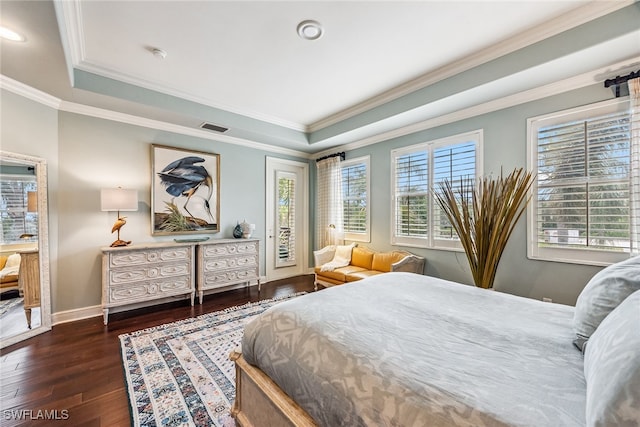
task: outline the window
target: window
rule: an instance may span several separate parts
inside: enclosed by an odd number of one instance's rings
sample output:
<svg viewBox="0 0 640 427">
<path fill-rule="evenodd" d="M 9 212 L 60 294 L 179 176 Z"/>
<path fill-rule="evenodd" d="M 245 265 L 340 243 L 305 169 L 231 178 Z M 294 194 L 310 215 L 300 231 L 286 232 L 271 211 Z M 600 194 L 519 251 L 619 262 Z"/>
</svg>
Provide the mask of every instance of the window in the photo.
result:
<svg viewBox="0 0 640 427">
<path fill-rule="evenodd" d="M 431 192 L 438 189 L 438 183 L 447 179 L 454 182 L 462 178 L 476 178 L 481 167 L 480 160 L 482 130 L 450 137 L 435 141 L 395 150 L 391 152 L 392 168 L 392 198 L 393 202 L 392 213 L 392 244 L 436 248 L 460 248 L 459 239 L 450 224 L 433 199 Z"/>
<path fill-rule="evenodd" d="M 2 235 L 0 240 L 0 244 L 22 243 L 26 240 L 35 240 L 37 236 L 38 223 L 37 218 L 36 193 L 36 187 L 35 176 L 2 175 L 0 182 L 0 216 L 2 224 Z"/>
<path fill-rule="evenodd" d="M 278 267 L 295 265 L 296 259 L 295 246 L 296 238 L 296 209 L 295 211 L 296 202 L 295 198 L 296 192 L 296 174 L 283 171 L 277 171 L 276 175 L 278 186 L 278 197 L 277 201 L 278 217 L 278 254 L 276 262 Z"/>
<path fill-rule="evenodd" d="M 370 238 L 369 223 L 370 225 L 369 204 L 369 156 L 341 162 L 342 180 L 343 206 L 343 219 L 345 239 L 353 241 L 360 241 L 369 242 Z"/>
<path fill-rule="evenodd" d="M 603 264 L 627 258 L 630 250 L 630 213 L 629 209 L 630 187 L 630 114 L 628 102 L 616 100 L 536 118 L 529 119 L 529 166 L 538 173 L 534 189 L 534 197 L 529 208 L 529 257 L 569 262 Z"/>
</svg>

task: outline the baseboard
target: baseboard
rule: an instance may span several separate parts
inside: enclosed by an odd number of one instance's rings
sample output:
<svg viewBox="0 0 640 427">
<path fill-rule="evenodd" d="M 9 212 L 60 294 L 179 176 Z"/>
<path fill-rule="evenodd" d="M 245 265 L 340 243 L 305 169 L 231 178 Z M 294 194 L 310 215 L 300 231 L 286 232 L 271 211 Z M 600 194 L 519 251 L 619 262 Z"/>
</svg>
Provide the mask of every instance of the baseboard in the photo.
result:
<svg viewBox="0 0 640 427">
<path fill-rule="evenodd" d="M 71 310 L 53 313 L 51 317 L 52 317 L 52 325 L 56 325 L 69 322 L 90 318 L 95 317 L 101 317 L 103 313 L 101 305 L 86 307 L 78 309 Z"/>
<path fill-rule="evenodd" d="M 56 325 L 69 322 L 95 317 L 103 317 L 102 305 L 98 305 L 77 309 L 53 313 L 52 316 L 52 325 Z M 117 307 L 110 309 L 110 313 L 115 313 L 120 311 L 124 311 L 142 307 L 148 305 L 155 305 L 160 304 L 163 302 L 171 302 L 171 298 L 166 301 L 157 301 L 141 303 L 140 306 L 132 305 L 124 307 Z M 235 287 L 232 286 L 221 289 L 221 292 L 238 288 L 246 287 L 246 284 L 240 284 Z M 260 281 L 262 284 L 267 283 L 266 276 L 260 276 Z M 198 303 L 198 297 L 196 291 L 196 299 L 195 303 Z"/>
</svg>

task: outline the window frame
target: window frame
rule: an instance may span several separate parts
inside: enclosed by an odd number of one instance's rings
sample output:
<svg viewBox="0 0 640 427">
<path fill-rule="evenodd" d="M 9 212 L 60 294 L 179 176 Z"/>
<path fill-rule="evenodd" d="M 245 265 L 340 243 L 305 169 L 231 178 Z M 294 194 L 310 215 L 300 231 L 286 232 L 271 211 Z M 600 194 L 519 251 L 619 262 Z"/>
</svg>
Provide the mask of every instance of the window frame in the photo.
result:
<svg viewBox="0 0 640 427">
<path fill-rule="evenodd" d="M 616 251 L 588 248 L 560 248 L 542 247 L 538 245 L 537 232 L 538 201 L 536 196 L 538 192 L 538 177 L 536 176 L 531 189 L 533 195 L 527 208 L 527 257 L 530 259 L 587 265 L 606 266 L 629 258 L 630 254 L 626 251 Z M 556 124 L 566 123 L 576 120 L 584 120 L 618 112 L 630 111 L 629 97 L 624 97 L 559 111 L 534 117 L 527 119 L 527 169 L 538 173 L 538 145 L 537 134 L 540 127 Z"/>
<path fill-rule="evenodd" d="M 13 245 L 36 241 L 38 233 L 38 217 L 37 212 L 28 212 L 28 193 L 37 191 L 37 181 L 35 175 L 21 174 L 4 173 L 0 175 L 0 181 L 14 183 L 11 185 L 16 185 L 20 182 L 21 190 L 21 199 L 22 203 L 1 209 L 3 220 L 3 226 L 8 225 L 13 231 L 16 236 L 21 234 L 28 233 L 33 235 L 33 237 L 25 239 L 16 238 L 12 240 L 5 240 L 5 234 L 4 229 L 0 240 L 0 244 L 5 245 Z"/>
<path fill-rule="evenodd" d="M 342 174 L 342 169 L 346 167 L 351 167 L 355 165 L 364 164 L 365 168 L 366 182 L 366 207 L 365 228 L 365 232 L 361 233 L 355 232 L 350 232 L 345 229 L 344 232 L 344 239 L 349 241 L 364 242 L 368 243 L 371 241 L 370 212 L 371 191 L 370 190 L 370 156 L 369 155 L 342 161 L 341 162 L 340 166 Z M 346 199 L 343 193 L 343 204 Z"/>
<path fill-rule="evenodd" d="M 449 136 L 413 145 L 394 149 L 390 151 L 391 175 L 390 237 L 391 245 L 398 246 L 413 247 L 462 252 L 463 248 L 458 239 L 441 239 L 435 237 L 433 220 L 434 216 L 434 207 L 436 202 L 432 193 L 434 186 L 434 151 L 439 148 L 473 142 L 475 146 L 475 180 L 480 179 L 483 169 L 483 129 L 476 130 Z M 427 183 L 428 207 L 427 213 L 428 217 L 427 235 L 424 237 L 396 236 L 396 189 L 397 185 L 396 166 L 396 159 L 401 156 L 426 150 L 427 155 L 428 173 Z"/>
</svg>

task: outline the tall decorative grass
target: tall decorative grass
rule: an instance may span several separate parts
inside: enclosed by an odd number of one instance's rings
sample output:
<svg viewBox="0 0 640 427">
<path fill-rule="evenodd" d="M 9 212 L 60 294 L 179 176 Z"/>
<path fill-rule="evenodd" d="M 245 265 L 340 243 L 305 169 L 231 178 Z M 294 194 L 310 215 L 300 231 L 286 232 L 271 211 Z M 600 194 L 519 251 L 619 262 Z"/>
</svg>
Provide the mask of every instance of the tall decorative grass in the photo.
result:
<svg viewBox="0 0 640 427">
<path fill-rule="evenodd" d="M 166 202 L 165 200 L 166 209 L 169 213 L 165 220 L 161 223 L 160 227 L 163 231 L 172 232 L 177 232 L 189 230 L 193 229 L 189 223 L 186 217 L 180 212 L 178 207 L 173 202 Z"/>
<path fill-rule="evenodd" d="M 511 172 L 508 176 L 495 179 L 484 176 L 476 186 L 473 178 L 461 179 L 456 185 L 447 180 L 440 183 L 438 190 L 434 191 L 434 197 L 457 233 L 465 251 L 476 287 L 492 288 L 500 259 L 517 222 L 524 212 L 531 198 L 530 191 L 534 178 L 532 172 L 525 172 L 522 167 Z"/>
</svg>

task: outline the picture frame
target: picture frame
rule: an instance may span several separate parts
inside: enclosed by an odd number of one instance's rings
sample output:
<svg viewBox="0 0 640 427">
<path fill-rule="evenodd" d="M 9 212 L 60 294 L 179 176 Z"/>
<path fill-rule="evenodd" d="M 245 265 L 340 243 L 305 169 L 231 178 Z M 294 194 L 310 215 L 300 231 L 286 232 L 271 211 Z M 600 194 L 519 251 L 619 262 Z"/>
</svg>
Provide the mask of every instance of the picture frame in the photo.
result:
<svg viewBox="0 0 640 427">
<path fill-rule="evenodd" d="M 152 178 L 151 217 L 152 235 L 170 235 L 216 233 L 220 231 L 219 203 L 220 199 L 220 154 L 152 144 Z"/>
</svg>

